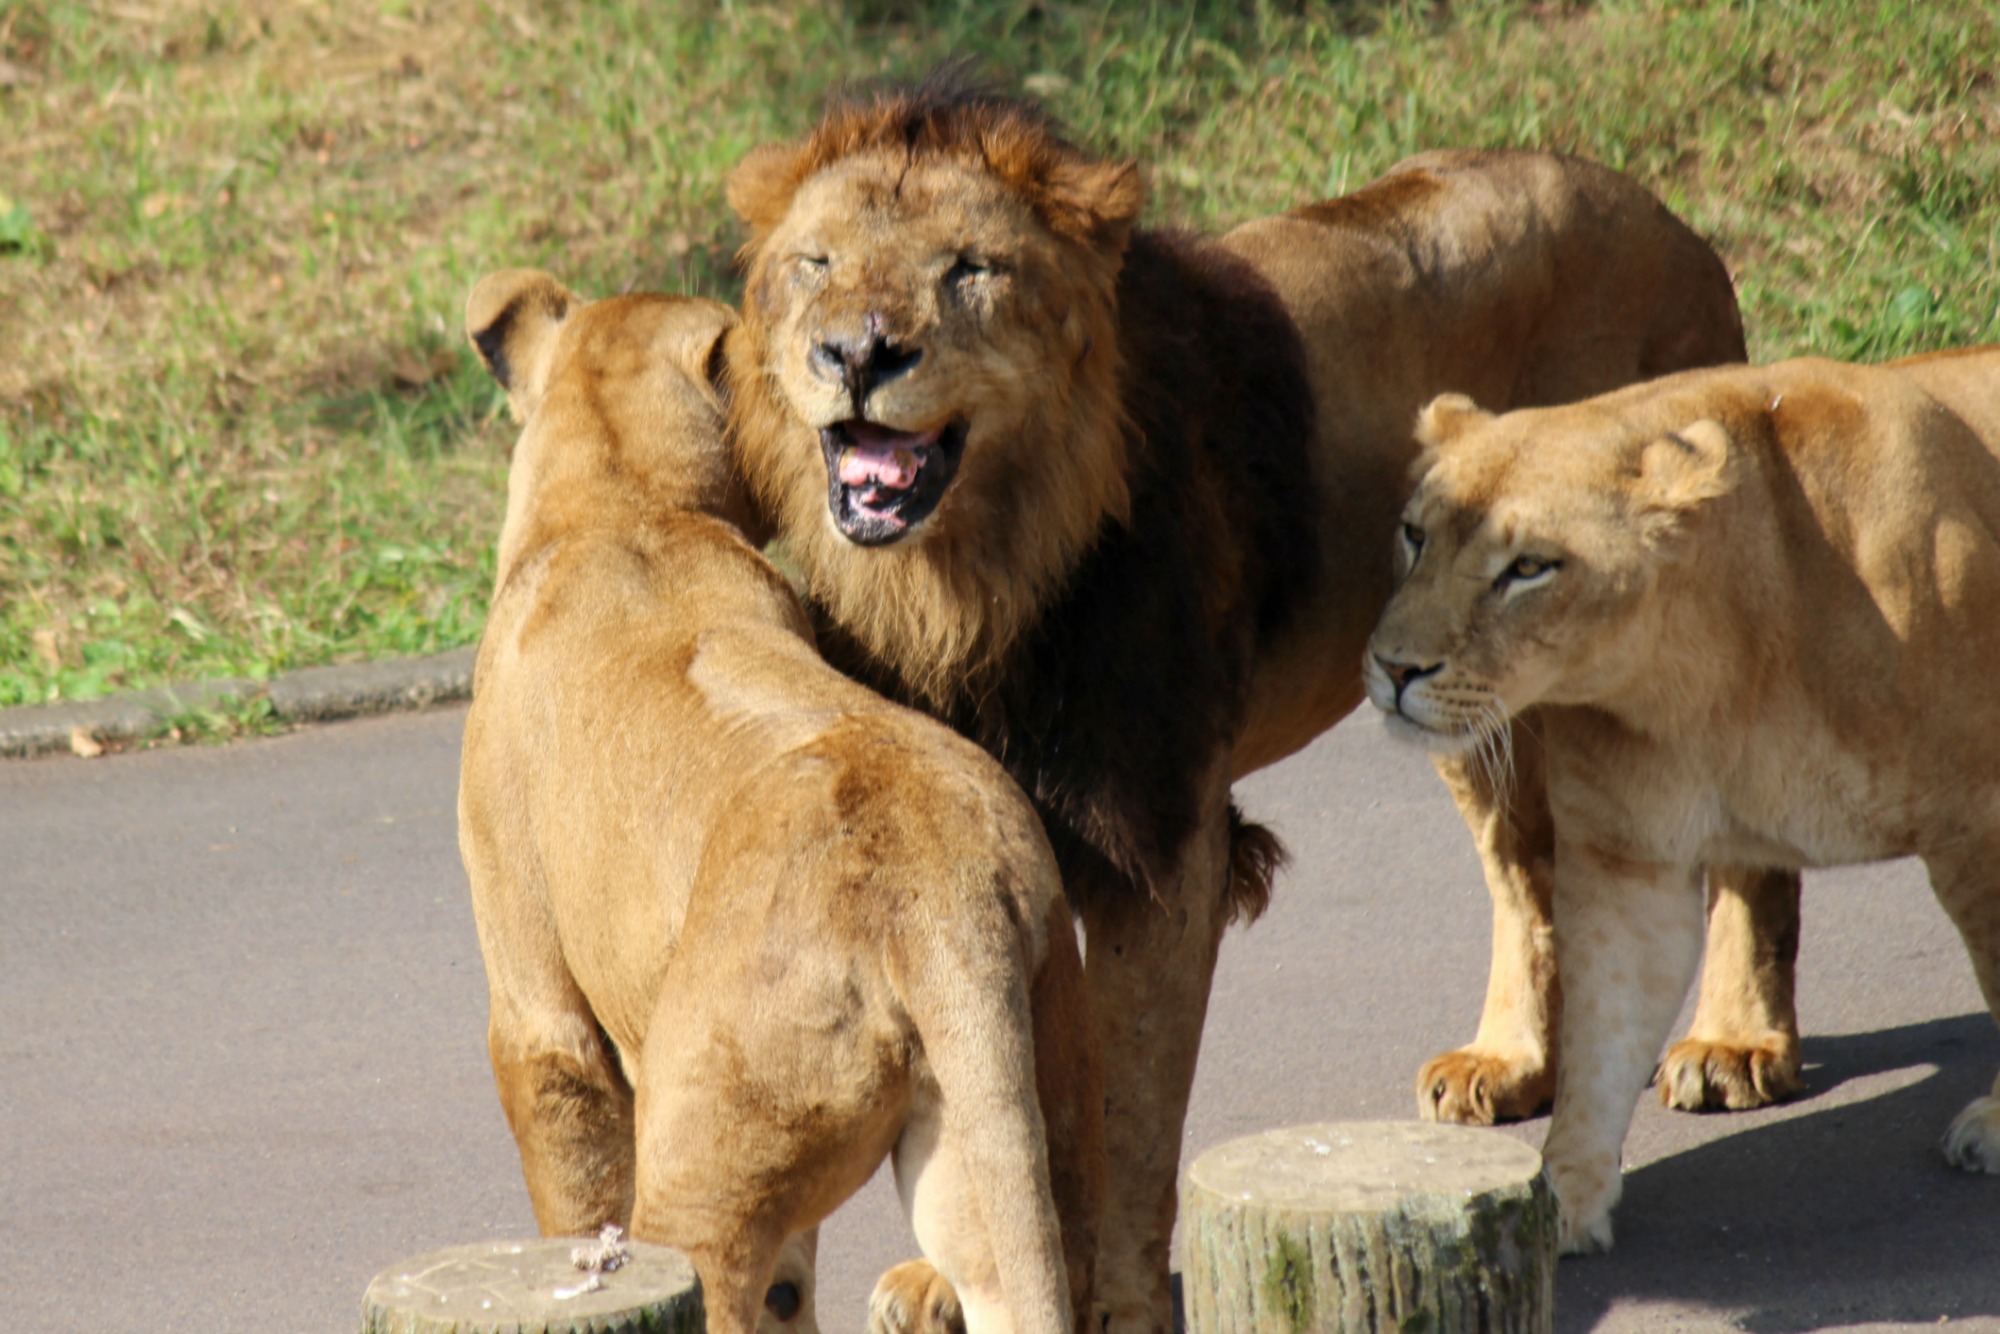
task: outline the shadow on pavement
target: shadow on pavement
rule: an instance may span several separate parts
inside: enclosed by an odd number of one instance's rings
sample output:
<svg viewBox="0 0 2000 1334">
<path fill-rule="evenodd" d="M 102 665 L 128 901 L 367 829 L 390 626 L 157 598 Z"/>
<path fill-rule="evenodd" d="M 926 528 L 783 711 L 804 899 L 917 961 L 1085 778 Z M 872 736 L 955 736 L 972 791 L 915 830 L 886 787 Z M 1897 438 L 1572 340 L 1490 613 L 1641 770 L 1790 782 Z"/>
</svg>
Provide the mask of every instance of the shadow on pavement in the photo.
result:
<svg viewBox="0 0 2000 1334">
<path fill-rule="evenodd" d="M 1563 1260 L 1558 1275 L 1558 1330 L 1571 1334 L 1597 1329 L 1625 1301 L 1665 1301 L 1734 1312 L 1736 1326 L 1760 1334 L 1800 1334 L 1832 1325 L 2000 1318 L 2000 1177 L 1966 1174 L 1945 1164 L 1936 1142 L 1962 1106 L 1988 1089 L 2000 1058 L 2000 1034 L 1984 1012 L 1892 1029 L 1804 1040 L 1807 1092 L 1789 1106 L 1727 1117 L 1722 1136 L 1628 1171 L 1612 1254 Z M 1881 1094 L 1848 1086 L 1880 1082 Z"/>
</svg>

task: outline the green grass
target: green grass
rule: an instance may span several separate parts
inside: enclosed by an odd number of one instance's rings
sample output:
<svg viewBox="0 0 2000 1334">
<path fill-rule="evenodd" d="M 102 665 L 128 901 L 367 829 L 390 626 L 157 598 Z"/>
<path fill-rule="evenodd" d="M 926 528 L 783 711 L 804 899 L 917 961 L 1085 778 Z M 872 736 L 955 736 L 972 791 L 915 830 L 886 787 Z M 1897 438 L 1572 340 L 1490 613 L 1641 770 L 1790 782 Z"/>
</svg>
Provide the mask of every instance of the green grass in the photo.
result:
<svg viewBox="0 0 2000 1334">
<path fill-rule="evenodd" d="M 1213 227 L 1358 185 L 1405 153 L 1443 144 L 1538 145 L 1580 152 L 1637 174 L 1716 243 L 1736 274 L 1758 358 L 1812 351 L 1866 359 L 2000 337 L 2000 16 L 1991 5 L 1920 0 L 1434 4 L 1324 3 L 1067 4 L 1054 0 L 806 0 L 802 3 L 333 0 L 0 0 L 0 706 L 214 675 L 261 675 L 311 663 L 442 649 L 475 639 L 483 618 L 511 429 L 458 332 L 464 292 L 489 267 L 541 264 L 591 292 L 657 287 L 731 297 L 737 229 L 721 200 L 725 172 L 750 145 L 804 128 L 833 82 L 914 73 L 957 53 L 978 56 L 995 81 L 1045 96 L 1079 139 L 1150 163 L 1154 221 Z"/>
</svg>

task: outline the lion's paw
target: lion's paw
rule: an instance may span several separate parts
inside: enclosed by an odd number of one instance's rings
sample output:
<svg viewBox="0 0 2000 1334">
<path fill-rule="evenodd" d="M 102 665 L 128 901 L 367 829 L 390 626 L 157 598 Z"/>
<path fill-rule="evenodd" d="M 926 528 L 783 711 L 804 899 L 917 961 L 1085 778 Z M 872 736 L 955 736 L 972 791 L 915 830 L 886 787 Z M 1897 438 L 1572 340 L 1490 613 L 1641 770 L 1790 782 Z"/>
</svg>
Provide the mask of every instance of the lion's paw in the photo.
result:
<svg viewBox="0 0 2000 1334">
<path fill-rule="evenodd" d="M 1569 1169 L 1551 1162 L 1548 1175 L 1558 1204 L 1558 1252 L 1567 1256 L 1608 1252 L 1613 1246 L 1612 1211 L 1618 1199 L 1622 1184 L 1615 1163 L 1608 1179 L 1597 1171 Z"/>
<path fill-rule="evenodd" d="M 1729 1043 L 1688 1038 L 1670 1047 L 1659 1067 L 1656 1083 L 1661 1101 L 1668 1108 L 1690 1111 L 1747 1110 L 1782 1101 L 1800 1091 L 1800 1054 L 1796 1041 L 1777 1037 L 1762 1043 Z"/>
<path fill-rule="evenodd" d="M 868 1334 L 965 1334 L 965 1321 L 955 1291 L 928 1261 L 916 1260 L 898 1264 L 881 1276 L 869 1300 Z"/>
<path fill-rule="evenodd" d="M 1942 1141 L 1941 1147 L 1947 1159 L 1954 1165 L 1968 1171 L 2000 1174 L 2000 1094 L 1975 1099 L 1953 1120 Z"/>
<path fill-rule="evenodd" d="M 1427 1121 L 1480 1125 L 1528 1119 L 1546 1108 L 1554 1097 L 1554 1074 L 1547 1061 L 1529 1057 L 1504 1058 L 1469 1047 L 1440 1054 L 1424 1064 L 1416 1080 L 1416 1091 L 1420 1116 Z"/>
</svg>

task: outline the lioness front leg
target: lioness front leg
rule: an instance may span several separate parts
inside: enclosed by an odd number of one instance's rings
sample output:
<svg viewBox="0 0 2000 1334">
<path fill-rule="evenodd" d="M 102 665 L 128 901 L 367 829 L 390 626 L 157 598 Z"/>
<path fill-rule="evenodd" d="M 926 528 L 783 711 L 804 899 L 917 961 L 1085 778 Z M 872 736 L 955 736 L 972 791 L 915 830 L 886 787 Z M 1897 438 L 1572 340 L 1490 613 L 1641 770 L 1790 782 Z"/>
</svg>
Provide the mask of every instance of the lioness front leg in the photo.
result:
<svg viewBox="0 0 2000 1334">
<path fill-rule="evenodd" d="M 1556 853 L 1555 914 L 1557 955 L 1564 979 L 1564 1016 L 1555 1106 L 1544 1152 L 1559 1204 L 1559 1247 L 1565 1253 L 1608 1250 L 1612 1243 L 1611 1212 L 1619 1197 L 1621 1150 L 1639 1092 L 1644 1088 L 1693 975 L 1700 952 L 1704 906 L 1699 868 L 1638 862 L 1560 837 Z"/>
<path fill-rule="evenodd" d="M 1548 810 L 1541 748 L 1531 729 L 1516 720 L 1505 743 L 1480 756 L 1440 757 L 1436 762 L 1476 842 L 1493 906 L 1493 941 L 1487 993 L 1478 1031 L 1471 1045 L 1429 1059 L 1419 1072 L 1415 1090 L 1423 1119 L 1485 1125 L 1534 1116 L 1553 1098 L 1563 1000 L 1554 949 L 1551 907 L 1553 827 Z M 1688 1036 L 1667 1051 L 1657 1084 L 1665 1105 L 1687 1110 L 1744 1110 L 1783 1100 L 1799 1088 L 1800 1046 L 1794 999 L 1800 916 L 1800 878 L 1796 872 L 1718 866 L 1709 871 L 1709 912 L 1699 1005 Z"/>
<path fill-rule="evenodd" d="M 1177 1197 L 1179 1150 L 1220 941 L 1232 915 L 1228 899 L 1228 810 L 1225 792 L 1211 805 L 1211 816 L 1187 845 L 1176 882 L 1160 886 L 1159 898 L 1113 893 L 1084 895 L 1081 903 L 1086 939 L 1086 985 L 1097 1030 L 1105 1078 L 1105 1136 L 1110 1166 L 1098 1257 L 1094 1328 L 1117 1334 L 1169 1334 L 1172 1328 L 1169 1264 Z"/>
<path fill-rule="evenodd" d="M 1660 1064 L 1657 1086 L 1663 1105 L 1684 1110 L 1744 1110 L 1783 1100 L 1800 1088 L 1800 1041 L 1795 1005 L 1796 961 L 1799 941 L 1801 880 L 1797 871 L 1718 866 L 1708 870 L 1709 916 L 1697 1011 L 1687 1037 L 1671 1046 Z"/>
<path fill-rule="evenodd" d="M 1419 1111 L 1424 1120 L 1484 1125 L 1529 1118 L 1545 1108 L 1553 1096 L 1562 996 L 1555 955 L 1551 908 L 1553 827 L 1547 803 L 1542 748 L 1528 727 L 1510 722 L 1506 736 L 1483 753 L 1436 758 L 1435 763 L 1473 836 L 1492 901 L 1493 929 L 1488 988 L 1478 1029 L 1472 1044 L 1429 1059 L 1415 1081 Z"/>
</svg>

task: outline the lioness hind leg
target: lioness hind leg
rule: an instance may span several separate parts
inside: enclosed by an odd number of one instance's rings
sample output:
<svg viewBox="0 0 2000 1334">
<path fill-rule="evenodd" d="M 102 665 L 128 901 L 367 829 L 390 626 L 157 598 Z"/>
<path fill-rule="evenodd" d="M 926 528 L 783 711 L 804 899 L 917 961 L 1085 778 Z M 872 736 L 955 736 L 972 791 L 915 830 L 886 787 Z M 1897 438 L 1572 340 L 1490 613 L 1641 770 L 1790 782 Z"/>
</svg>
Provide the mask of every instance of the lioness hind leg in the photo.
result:
<svg viewBox="0 0 2000 1334">
<path fill-rule="evenodd" d="M 996 1178 L 980 1164 L 992 1155 L 978 1153 L 969 1138 L 990 1132 L 990 1127 L 964 1123 L 961 1114 L 943 1115 L 934 1099 L 922 1098 L 894 1152 L 895 1176 L 911 1225 L 930 1264 L 912 1261 L 884 1275 L 871 1299 L 869 1334 L 1065 1334 L 1079 1328 L 1074 1308 L 1059 1276 L 1019 1266 L 1009 1274 L 1001 1243 L 1009 1227 L 1000 1217 L 1033 1190 L 1032 1183 Z"/>
<path fill-rule="evenodd" d="M 710 1334 L 817 1334 L 814 1256 L 817 1223 L 863 1185 L 888 1152 L 904 1101 L 901 1069 L 871 1044 L 850 1041 L 847 1029 L 808 1054 L 799 1047 L 825 1015 L 811 998 L 824 991 L 810 978 L 759 1006 L 743 1006 L 729 980 L 745 971 L 738 954 L 684 954 L 649 1021 L 637 1096 L 637 1178 L 631 1231 L 636 1238 L 675 1246 L 690 1254 L 702 1284 Z"/>
<path fill-rule="evenodd" d="M 609 1222 L 628 1222 L 633 1200 L 633 1095 L 617 1055 L 565 963 L 543 889 L 519 869 L 534 860 L 516 838 L 516 826 L 494 814 L 490 786 L 472 782 L 469 775 L 501 767 L 481 741 L 490 734 L 477 712 L 469 722 L 464 784 L 460 800 L 460 843 L 470 887 L 489 993 L 488 1049 L 499 1097 L 517 1146 L 538 1227 L 545 1236 L 590 1234 Z"/>
<path fill-rule="evenodd" d="M 1712 866 L 1708 871 L 1709 915 L 1697 1010 L 1688 1036 L 1667 1049 L 1656 1082 L 1663 1105 L 1684 1110 L 1749 1109 L 1784 1100 L 1800 1088 L 1800 1043 L 1794 999 L 1799 932 L 1800 876 L 1794 871 Z"/>
<path fill-rule="evenodd" d="M 1990 1013 L 2000 1024 L 2000 881 L 1994 869 L 2000 862 L 2000 830 L 1983 840 L 1969 840 L 1948 857 L 1926 857 L 1935 893 L 1964 940 Z M 1940 1145 L 1949 1162 L 1966 1170 L 2000 1174 L 2000 1078 L 1996 1078 L 1990 1093 L 1971 1102 L 1951 1123 Z"/>
<path fill-rule="evenodd" d="M 893 1157 L 900 1192 L 923 1248 L 963 1281 L 968 1274 L 983 1287 L 964 1296 L 928 1261 L 905 1262 L 881 1276 L 869 1306 L 869 1334 L 950 1334 L 1016 1327 L 999 1286 L 995 1226 L 1009 1226 L 1004 1212 L 1013 1210 L 1016 1236 L 1029 1224 L 1020 1203 L 1035 1187 L 994 1170 L 968 1167 L 965 1141 L 947 1132 L 937 1107 L 925 1098 L 907 1124 Z M 1048 916 L 1045 959 L 1030 988 L 1035 1094 L 1041 1117 L 1049 1188 L 1070 1302 L 1065 1330 L 1090 1328 L 1097 1240 L 1105 1192 L 1104 1089 L 1071 917 L 1065 902 L 1057 901 Z M 990 1107 L 971 1114 L 971 1133 L 996 1137 L 1008 1134 L 1006 1107 Z M 972 1093 L 964 1078 L 941 1077 L 945 1095 Z"/>
<path fill-rule="evenodd" d="M 1553 827 L 1547 804 L 1541 748 L 1530 728 L 1512 723 L 1507 737 L 1484 753 L 1435 760 L 1473 837 L 1481 859 L 1493 911 L 1492 953 L 1485 1002 L 1476 1036 L 1470 1045 L 1432 1057 L 1419 1071 L 1415 1087 L 1420 1115 L 1426 1120 L 1486 1125 L 1533 1116 L 1553 1100 L 1562 993 L 1555 960 L 1551 905 Z"/>
<path fill-rule="evenodd" d="M 582 1235 L 630 1218 L 633 1198 L 633 1099 L 614 1055 L 589 1011 L 534 1016 L 505 1015 L 497 1004 L 489 1028 L 489 1050 L 503 1108 L 515 1137 L 538 1226 L 544 1236 Z"/>
</svg>

